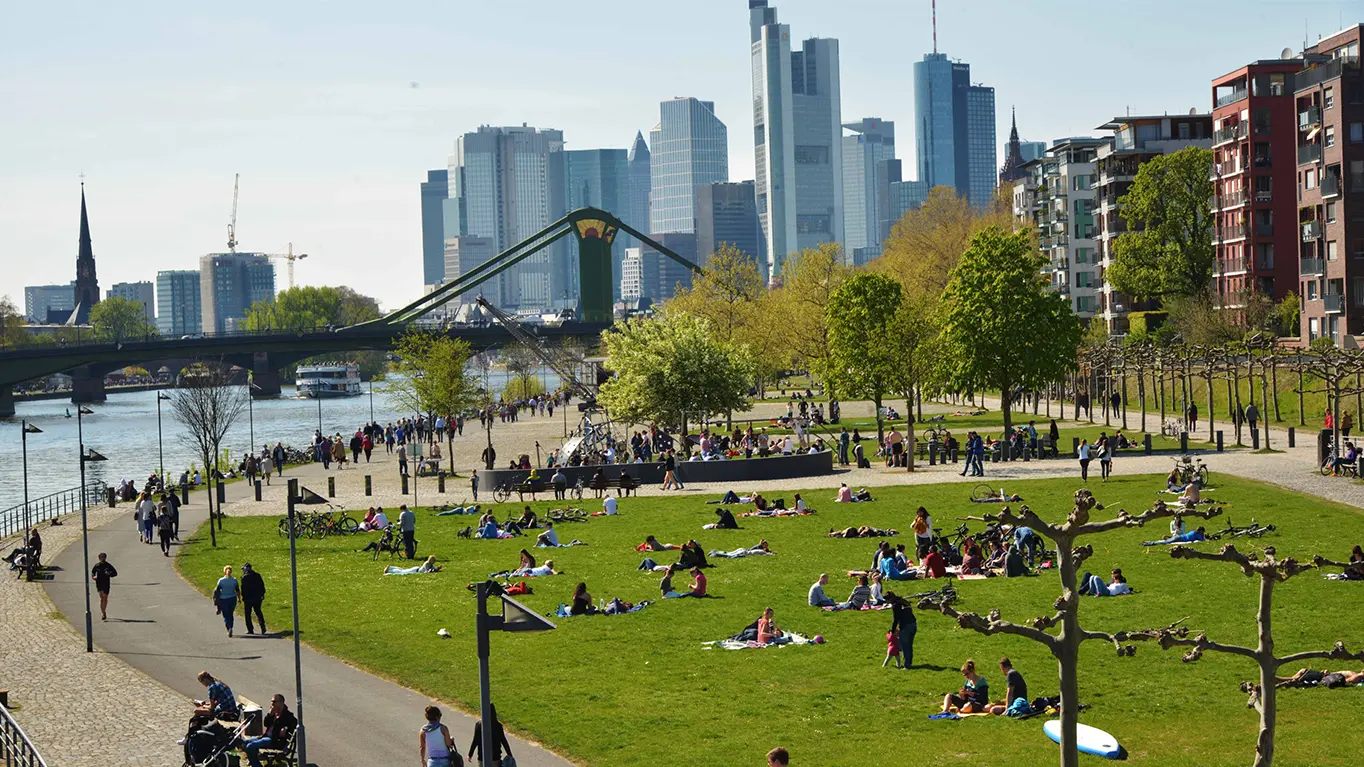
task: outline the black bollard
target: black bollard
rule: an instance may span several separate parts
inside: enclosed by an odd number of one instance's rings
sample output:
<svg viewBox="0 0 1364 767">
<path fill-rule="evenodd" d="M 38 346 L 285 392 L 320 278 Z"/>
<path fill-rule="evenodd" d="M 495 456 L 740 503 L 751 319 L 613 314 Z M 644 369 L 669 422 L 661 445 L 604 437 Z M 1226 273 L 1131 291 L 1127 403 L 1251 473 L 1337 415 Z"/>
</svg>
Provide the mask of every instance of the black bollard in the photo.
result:
<svg viewBox="0 0 1364 767">
<path fill-rule="evenodd" d="M 1295 448 L 1295 429 L 1291 425 L 1288 429 L 1288 444 L 1289 448 Z"/>
<path fill-rule="evenodd" d="M 254 481 L 254 486 L 255 500 L 258 502 L 262 501 L 262 482 L 258 479 Z"/>
<path fill-rule="evenodd" d="M 372 496 L 372 479 L 371 475 L 365 475 L 364 481 L 365 493 L 366 496 Z"/>
<path fill-rule="evenodd" d="M 401 493 L 405 495 L 409 494 L 409 477 L 406 475 L 401 475 Z"/>
<path fill-rule="evenodd" d="M 951 450 L 951 461 L 955 464 L 959 462 L 959 446 L 954 446 Z"/>
<path fill-rule="evenodd" d="M 1216 452 L 1224 452 L 1224 432 L 1221 430 L 1216 430 Z"/>
<path fill-rule="evenodd" d="M 1180 434 L 1180 447 L 1181 453 L 1188 453 L 1188 433 L 1183 431 Z"/>
<path fill-rule="evenodd" d="M 181 505 L 185 506 L 189 505 L 190 494 L 188 481 L 181 483 Z"/>
<path fill-rule="evenodd" d="M 217 502 L 220 509 L 226 502 L 225 496 L 226 494 L 226 485 L 220 481 L 215 484 L 216 490 Z"/>
<path fill-rule="evenodd" d="M 937 462 L 936 460 L 937 456 L 936 443 L 930 443 L 927 448 L 927 452 L 930 466 L 934 466 Z"/>
<path fill-rule="evenodd" d="M 445 487 L 446 475 L 442 473 L 438 475 L 438 492 L 442 494 L 446 493 Z"/>
<path fill-rule="evenodd" d="M 1081 440 L 1079 437 L 1072 437 L 1072 456 L 1078 458 L 1079 454 L 1079 448 Z"/>
<path fill-rule="evenodd" d="M 328 476 L 328 497 L 335 497 L 336 494 L 335 489 L 335 476 Z"/>
<path fill-rule="evenodd" d="M 1251 444 L 1252 449 L 1258 450 L 1260 446 L 1260 435 L 1258 430 L 1250 430 Z"/>
<path fill-rule="evenodd" d="M 1144 453 L 1148 455 L 1152 454 L 1152 441 L 1150 433 L 1144 435 L 1143 439 Z"/>
</svg>

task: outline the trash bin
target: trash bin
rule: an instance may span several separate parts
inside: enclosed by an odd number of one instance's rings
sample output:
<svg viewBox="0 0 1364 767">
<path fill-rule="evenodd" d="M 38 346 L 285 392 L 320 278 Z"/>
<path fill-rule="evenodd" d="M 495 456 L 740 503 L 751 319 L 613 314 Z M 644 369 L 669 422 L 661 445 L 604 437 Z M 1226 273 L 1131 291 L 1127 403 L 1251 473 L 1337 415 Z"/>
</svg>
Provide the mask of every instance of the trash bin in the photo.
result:
<svg viewBox="0 0 1364 767">
<path fill-rule="evenodd" d="M 116 507 L 116 490 L 112 487 L 107 487 L 106 492 L 107 504 L 110 509 Z"/>
<path fill-rule="evenodd" d="M 1318 467 L 1325 464 L 1333 447 L 1334 434 L 1332 429 L 1323 429 L 1319 431 L 1318 450 Z"/>
</svg>

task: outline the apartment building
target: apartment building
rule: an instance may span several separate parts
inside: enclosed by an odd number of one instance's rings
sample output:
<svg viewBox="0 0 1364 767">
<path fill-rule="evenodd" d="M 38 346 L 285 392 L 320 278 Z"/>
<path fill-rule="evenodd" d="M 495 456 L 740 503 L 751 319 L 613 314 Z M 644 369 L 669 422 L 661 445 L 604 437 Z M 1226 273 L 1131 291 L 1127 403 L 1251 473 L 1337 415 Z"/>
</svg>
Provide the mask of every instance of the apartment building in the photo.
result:
<svg viewBox="0 0 1364 767">
<path fill-rule="evenodd" d="M 1021 167 L 1024 176 L 1014 184 L 1013 213 L 1018 222 L 1035 226 L 1039 247 L 1048 262 L 1042 267 L 1052 289 L 1064 296 L 1078 316 L 1091 319 L 1097 313 L 1099 293 L 1095 186 L 1097 153 L 1109 140 L 1089 137 L 1074 137 L 1059 140 L 1040 158 L 1024 163 Z"/>
</svg>

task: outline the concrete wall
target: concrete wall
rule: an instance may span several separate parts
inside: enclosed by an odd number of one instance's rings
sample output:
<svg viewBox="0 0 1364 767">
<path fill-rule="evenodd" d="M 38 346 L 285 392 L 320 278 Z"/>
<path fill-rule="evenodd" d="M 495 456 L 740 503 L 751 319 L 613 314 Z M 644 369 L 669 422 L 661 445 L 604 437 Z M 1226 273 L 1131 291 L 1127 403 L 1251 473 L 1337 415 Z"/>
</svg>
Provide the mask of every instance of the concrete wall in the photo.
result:
<svg viewBox="0 0 1364 767">
<path fill-rule="evenodd" d="M 825 451 L 820 453 L 740 460 L 679 462 L 678 474 L 681 482 L 712 482 L 745 483 L 743 487 L 735 486 L 735 490 L 744 489 L 750 484 L 771 480 L 833 474 L 833 452 Z M 600 467 L 609 479 L 618 477 L 623 469 L 644 484 L 661 484 L 664 476 L 663 464 L 658 463 L 600 466 L 562 467 L 571 488 L 580 477 L 586 487 Z M 524 482 L 530 470 L 497 469 L 479 472 L 481 493 L 489 493 L 500 484 Z M 547 482 L 554 474 L 554 469 L 539 469 L 537 474 Z"/>
</svg>

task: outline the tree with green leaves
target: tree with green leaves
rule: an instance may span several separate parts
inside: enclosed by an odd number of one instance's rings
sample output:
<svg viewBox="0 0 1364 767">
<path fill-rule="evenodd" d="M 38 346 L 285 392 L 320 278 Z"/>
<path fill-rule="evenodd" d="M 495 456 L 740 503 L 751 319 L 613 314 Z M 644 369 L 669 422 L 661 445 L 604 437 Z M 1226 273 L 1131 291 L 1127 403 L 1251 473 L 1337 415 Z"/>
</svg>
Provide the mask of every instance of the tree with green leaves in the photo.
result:
<svg viewBox="0 0 1364 767">
<path fill-rule="evenodd" d="M 886 395 L 898 390 L 898 382 L 903 380 L 904 361 L 898 343 L 905 327 L 897 320 L 902 304 L 902 291 L 899 281 L 880 274 L 864 272 L 853 275 L 833 292 L 826 307 L 829 341 L 827 376 L 831 387 L 841 398 L 871 399 L 876 409 L 878 440 L 884 435 L 882 403 Z"/>
<path fill-rule="evenodd" d="M 25 320 L 21 313 L 15 306 L 8 295 L 0 297 L 0 348 L 24 343 L 29 340 L 29 335 L 23 328 Z"/>
<path fill-rule="evenodd" d="M 825 243 L 813 248 L 804 250 L 783 262 L 780 286 L 773 294 L 775 312 L 769 313 L 769 319 L 776 323 L 777 343 L 771 345 L 775 351 L 784 351 L 789 359 L 787 364 L 802 367 L 815 379 L 827 386 L 827 369 L 829 358 L 829 332 L 827 320 L 827 309 L 831 296 L 850 276 L 851 270 L 845 265 L 843 248 L 836 243 Z"/>
<path fill-rule="evenodd" d="M 248 309 L 244 322 L 245 329 L 255 331 L 284 330 L 295 331 L 314 330 L 330 326 L 344 327 L 377 318 L 380 314 L 377 300 L 361 295 L 349 287 L 309 286 L 298 286 L 280 292 L 273 301 L 256 302 Z M 387 366 L 384 352 L 364 351 L 354 353 L 355 360 L 359 365 L 362 378 L 377 378 Z M 305 360 L 302 364 L 335 360 L 335 353 Z M 293 378 L 296 366 L 281 368 L 281 373 L 287 378 Z"/>
<path fill-rule="evenodd" d="M 97 337 L 108 340 L 120 340 L 146 337 L 156 335 L 157 331 L 154 325 L 147 320 L 145 308 L 141 302 L 117 296 L 113 296 L 105 299 L 91 307 L 89 318 L 92 329 Z"/>
<path fill-rule="evenodd" d="M 606 368 L 615 374 L 600 387 L 598 400 L 619 423 L 654 423 L 680 426 L 685 441 L 688 425 L 725 412 L 748 409 L 750 402 L 748 394 L 753 376 L 754 362 L 746 347 L 717 339 L 707 321 L 684 311 L 665 311 L 651 318 L 637 318 L 618 324 L 601 334 L 606 354 Z"/>
<path fill-rule="evenodd" d="M 471 350 L 466 342 L 445 335 L 410 329 L 397 340 L 394 349 L 396 372 L 400 374 L 389 379 L 385 389 L 401 409 L 426 415 L 433 420 L 438 415 L 455 416 L 476 405 L 479 399 L 479 383 L 466 372 Z M 449 436 L 448 455 L 452 472 L 454 471 L 453 430 L 446 430 Z"/>
<path fill-rule="evenodd" d="M 1212 240 L 1214 218 L 1210 203 L 1214 190 L 1210 176 L 1213 154 L 1210 150 L 1191 146 L 1174 153 L 1155 157 L 1140 166 L 1130 190 L 1120 200 L 1119 213 L 1127 223 L 1128 229 L 1114 240 L 1112 265 L 1105 272 L 1105 278 L 1115 289 L 1139 299 L 1162 299 L 1173 296 L 1194 296 L 1204 294 L 1210 289 L 1215 255 Z"/>
<path fill-rule="evenodd" d="M 1011 428 L 1010 406 L 1016 389 L 1037 389 L 1062 379 L 1078 348 L 1082 330 L 1066 299 L 1049 290 L 1040 272 L 1045 259 L 1034 246 L 1029 232 L 1008 233 L 995 226 L 977 233 L 952 274 L 942 300 L 942 342 L 940 355 L 946 380 L 961 389 L 989 388 L 999 390 L 1006 432 Z"/>
<path fill-rule="evenodd" d="M 531 392 L 533 386 L 538 386 L 539 390 L 544 391 L 535 375 L 543 363 L 542 357 L 527 342 L 515 341 L 502 349 L 501 355 L 503 363 L 509 375 L 509 381 L 504 390 L 507 401 L 532 396 L 524 392 Z M 524 393 L 513 396 L 513 392 Z"/>
</svg>

